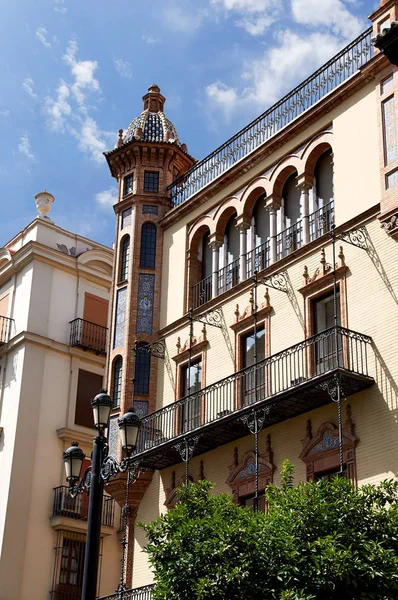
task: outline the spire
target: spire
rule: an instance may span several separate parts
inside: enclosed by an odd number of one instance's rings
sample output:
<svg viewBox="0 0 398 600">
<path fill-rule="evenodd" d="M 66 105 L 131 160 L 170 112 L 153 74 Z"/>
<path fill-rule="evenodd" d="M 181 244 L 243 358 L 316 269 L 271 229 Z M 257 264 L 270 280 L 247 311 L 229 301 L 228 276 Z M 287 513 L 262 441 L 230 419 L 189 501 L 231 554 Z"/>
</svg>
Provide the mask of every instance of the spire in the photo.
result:
<svg viewBox="0 0 398 600">
<path fill-rule="evenodd" d="M 166 99 L 160 92 L 160 88 L 155 83 L 148 88 L 148 93 L 143 96 L 144 110 L 148 110 L 151 112 L 163 112 L 164 102 L 165 104 Z"/>
</svg>

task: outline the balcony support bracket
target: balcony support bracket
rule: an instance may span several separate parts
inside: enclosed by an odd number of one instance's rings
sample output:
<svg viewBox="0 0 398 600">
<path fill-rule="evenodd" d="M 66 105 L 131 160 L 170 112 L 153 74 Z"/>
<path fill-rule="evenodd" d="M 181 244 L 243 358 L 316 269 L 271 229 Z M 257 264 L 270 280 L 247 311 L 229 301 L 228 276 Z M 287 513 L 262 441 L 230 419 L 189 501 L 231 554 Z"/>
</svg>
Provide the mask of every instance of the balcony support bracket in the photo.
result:
<svg viewBox="0 0 398 600">
<path fill-rule="evenodd" d="M 349 244 L 361 249 L 368 251 L 369 249 L 368 239 L 368 235 L 364 226 L 359 228 L 350 230 L 350 231 L 341 233 L 336 235 L 336 238 Z M 331 233 L 332 238 L 334 235 L 334 228 Z"/>
<path fill-rule="evenodd" d="M 222 309 L 218 308 L 193 317 L 192 316 L 193 321 L 200 322 L 205 324 L 211 326 L 221 329 L 223 328 L 223 316 Z"/>
<path fill-rule="evenodd" d="M 189 475 L 188 468 L 189 470 L 189 462 L 191 459 L 195 450 L 197 444 L 199 440 L 200 436 L 193 436 L 195 437 L 185 438 L 179 443 L 173 446 L 179 452 L 181 459 L 185 464 L 185 485 L 188 485 Z"/>
<path fill-rule="evenodd" d="M 262 283 L 266 286 L 285 293 L 289 293 L 289 289 L 287 276 L 287 272 L 283 271 L 282 272 L 267 276 L 261 279 L 261 283 Z"/>
<path fill-rule="evenodd" d="M 332 401 L 337 404 L 338 414 L 339 449 L 339 456 L 340 468 L 339 475 L 343 477 L 344 467 L 343 442 L 342 417 L 341 405 L 348 395 L 345 394 L 343 386 L 344 380 L 343 376 L 339 373 L 334 373 L 331 378 L 319 384 L 320 389 L 327 392 Z"/>
</svg>

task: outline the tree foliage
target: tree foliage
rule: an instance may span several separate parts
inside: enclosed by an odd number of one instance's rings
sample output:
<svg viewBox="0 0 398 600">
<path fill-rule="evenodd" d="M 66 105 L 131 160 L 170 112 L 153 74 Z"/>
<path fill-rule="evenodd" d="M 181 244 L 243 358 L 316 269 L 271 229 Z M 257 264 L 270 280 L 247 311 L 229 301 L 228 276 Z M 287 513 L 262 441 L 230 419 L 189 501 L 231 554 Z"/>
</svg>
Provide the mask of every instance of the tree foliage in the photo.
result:
<svg viewBox="0 0 398 600">
<path fill-rule="evenodd" d="M 331 482 L 324 481 L 301 483 L 294 488 L 292 466 L 285 460 L 282 472 L 281 486 L 270 485 L 267 491 L 268 513 L 254 513 L 247 508 L 234 504 L 229 494 L 215 495 L 211 493 L 212 484 L 205 480 L 179 489 L 180 502 L 176 507 L 150 524 L 141 524 L 147 533 L 148 543 L 145 549 L 155 573 L 156 587 L 154 593 L 155 600 L 255 600 L 261 599 L 278 600 L 365 600 L 398 598 L 398 482 L 386 481 L 377 486 L 364 486 L 356 491 L 346 479 L 336 478 Z"/>
</svg>

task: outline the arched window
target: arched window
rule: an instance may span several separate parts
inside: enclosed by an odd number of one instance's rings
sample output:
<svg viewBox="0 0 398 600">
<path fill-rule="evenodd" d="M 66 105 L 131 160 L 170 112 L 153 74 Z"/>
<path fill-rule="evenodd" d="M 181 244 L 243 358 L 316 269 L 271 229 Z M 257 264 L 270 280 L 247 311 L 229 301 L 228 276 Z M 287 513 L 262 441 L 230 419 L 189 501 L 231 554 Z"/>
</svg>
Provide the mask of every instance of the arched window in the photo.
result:
<svg viewBox="0 0 398 600">
<path fill-rule="evenodd" d="M 154 268 L 156 260 L 156 237 L 157 233 L 155 224 L 150 223 L 146 223 L 142 226 L 141 235 L 140 262 L 140 267 L 145 268 Z"/>
<path fill-rule="evenodd" d="M 121 245 L 120 264 L 119 281 L 123 281 L 127 280 L 128 276 L 129 261 L 130 249 L 130 236 L 125 236 L 122 240 Z"/>
<path fill-rule="evenodd" d="M 114 361 L 113 368 L 113 399 L 114 407 L 120 406 L 121 400 L 122 378 L 122 365 L 123 361 L 121 356 L 117 356 Z"/>
<path fill-rule="evenodd" d="M 134 386 L 134 390 L 136 394 L 148 394 L 149 392 L 150 369 L 151 357 L 150 353 L 145 351 L 144 348 L 148 346 L 149 344 L 142 342 L 137 344 L 137 347 L 135 355 L 135 363 Z"/>
<path fill-rule="evenodd" d="M 282 198 L 282 206 L 280 210 L 280 231 L 277 237 L 277 260 L 289 254 L 301 246 L 302 242 L 301 202 L 301 195 L 300 191 L 297 187 L 297 173 L 293 173 L 286 181 L 283 189 Z"/>
<path fill-rule="evenodd" d="M 285 228 L 291 227 L 299 220 L 301 216 L 300 203 L 300 199 L 301 195 L 300 191 L 297 187 L 297 183 L 296 174 L 292 174 L 287 180 L 284 186 L 283 193 L 283 201 L 285 224 Z"/>
<path fill-rule="evenodd" d="M 316 208 L 321 208 L 325 206 L 333 199 L 333 170 L 332 151 L 330 150 L 320 156 L 316 164 L 315 170 L 316 204 Z"/>
</svg>

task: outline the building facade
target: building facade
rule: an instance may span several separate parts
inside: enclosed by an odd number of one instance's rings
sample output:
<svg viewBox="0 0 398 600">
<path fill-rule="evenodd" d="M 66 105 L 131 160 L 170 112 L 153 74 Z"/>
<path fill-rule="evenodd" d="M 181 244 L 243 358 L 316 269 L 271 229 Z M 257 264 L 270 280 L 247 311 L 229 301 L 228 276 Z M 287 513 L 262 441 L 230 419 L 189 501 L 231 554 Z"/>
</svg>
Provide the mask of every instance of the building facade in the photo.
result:
<svg viewBox="0 0 398 600">
<path fill-rule="evenodd" d="M 89 460 L 94 430 L 89 400 L 102 386 L 106 360 L 108 312 L 113 266 L 113 250 L 57 227 L 47 215 L 54 198 L 44 191 L 36 196 L 36 204 L 40 215 L 0 250 L 0 575 L 0 599 L 5 600 L 42 600 L 49 597 L 55 600 L 74 600 L 80 597 L 87 522 L 88 496 L 71 499 L 65 481 L 62 453 L 74 440 L 79 442 Z M 98 590 L 101 595 L 112 592 L 118 575 L 121 555 L 117 536 L 120 514 L 114 500 L 107 495 L 104 499 L 101 551 L 104 560 Z"/>
<path fill-rule="evenodd" d="M 395 332 L 398 314 L 397 229 L 398 201 L 398 172 L 396 95 L 398 87 L 397 67 L 372 45 L 371 37 L 386 34 L 398 16 L 398 1 L 384 0 L 371 17 L 372 26 L 302 84 L 206 158 L 195 163 L 163 112 L 164 99 L 156 85 L 144 97 L 144 111 L 124 133 L 121 129 L 115 149 L 105 154 L 113 177 L 118 181 L 116 256 L 107 385 L 117 400 L 108 431 L 115 452 L 120 451 L 114 434 L 118 416 L 133 405 L 143 420 L 135 459 L 146 469 L 131 489 L 127 581 L 131 598 L 149 600 L 153 578 L 144 553 L 145 537 L 134 521 L 148 522 L 175 505 L 175 489 L 186 480 L 207 479 L 215 483 L 214 491 L 231 493 L 237 503 L 262 506 L 264 490 L 270 481 L 278 483 L 281 464 L 286 457 L 294 464 L 296 481 L 331 477 L 340 470 L 357 486 L 396 476 L 398 377 Z M 120 503 L 123 480 L 113 482 L 109 490 Z"/>
</svg>

